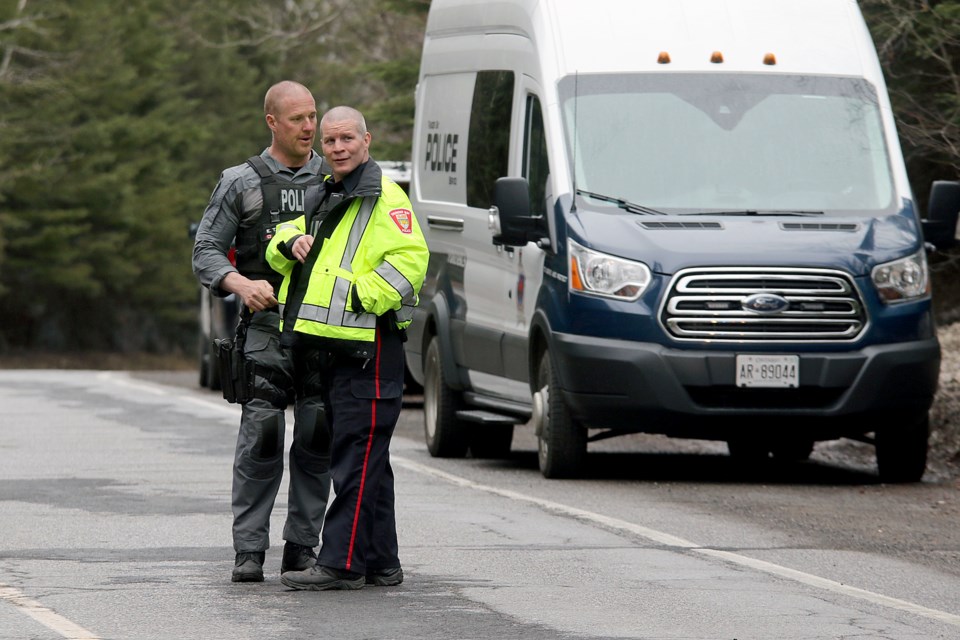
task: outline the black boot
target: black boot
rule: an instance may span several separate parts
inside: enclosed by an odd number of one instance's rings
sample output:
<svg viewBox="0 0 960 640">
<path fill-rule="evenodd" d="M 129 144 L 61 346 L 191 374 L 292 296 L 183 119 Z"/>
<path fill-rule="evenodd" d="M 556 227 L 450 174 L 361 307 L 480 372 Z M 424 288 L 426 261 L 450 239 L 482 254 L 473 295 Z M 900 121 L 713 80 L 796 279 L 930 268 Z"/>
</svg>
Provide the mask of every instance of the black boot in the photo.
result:
<svg viewBox="0 0 960 640">
<path fill-rule="evenodd" d="M 281 567 L 281 574 L 290 571 L 302 571 L 314 566 L 316 562 L 317 556 L 311 547 L 288 541 L 284 545 Z"/>
<path fill-rule="evenodd" d="M 373 570 L 368 570 L 365 579 L 365 584 L 376 586 L 397 586 L 403 582 L 403 572 L 401 567 Z"/>
<path fill-rule="evenodd" d="M 303 590 L 349 590 L 362 589 L 365 583 L 365 578 L 364 574 L 341 570 L 328 567 L 316 565 L 306 570 L 298 572 L 288 572 L 281 575 L 281 583 L 292 589 Z"/>
<path fill-rule="evenodd" d="M 265 552 L 242 552 L 236 554 L 235 565 L 232 574 L 232 582 L 261 582 L 264 580 L 263 567 Z"/>
</svg>

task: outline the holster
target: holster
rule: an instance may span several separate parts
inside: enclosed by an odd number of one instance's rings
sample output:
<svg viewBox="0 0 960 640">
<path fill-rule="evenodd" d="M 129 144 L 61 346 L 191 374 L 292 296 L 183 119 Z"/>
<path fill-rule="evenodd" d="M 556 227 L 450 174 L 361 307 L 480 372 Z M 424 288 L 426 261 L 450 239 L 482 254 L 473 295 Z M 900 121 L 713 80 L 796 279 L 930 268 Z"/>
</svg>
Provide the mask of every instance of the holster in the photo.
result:
<svg viewBox="0 0 960 640">
<path fill-rule="evenodd" d="M 250 314 L 243 312 L 239 321 L 236 334 L 234 340 L 223 338 L 213 340 L 220 373 L 221 387 L 224 399 L 231 403 L 244 404 L 252 397 L 253 379 L 253 365 L 247 361 L 243 350 Z"/>
</svg>

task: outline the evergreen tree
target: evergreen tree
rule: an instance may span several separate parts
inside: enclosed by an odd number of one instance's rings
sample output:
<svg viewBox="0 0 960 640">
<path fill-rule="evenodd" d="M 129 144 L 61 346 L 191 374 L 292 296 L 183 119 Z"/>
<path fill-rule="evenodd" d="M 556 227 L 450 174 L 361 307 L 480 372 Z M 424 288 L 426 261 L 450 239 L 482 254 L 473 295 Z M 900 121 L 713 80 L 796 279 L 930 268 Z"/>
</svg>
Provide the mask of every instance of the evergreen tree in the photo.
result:
<svg viewBox="0 0 960 640">
<path fill-rule="evenodd" d="M 218 85 L 229 83 L 222 72 L 202 72 L 174 29 L 189 3 L 137 0 L 120 5 L 99 0 L 44 3 L 39 29 L 18 33 L 15 47 L 42 49 L 56 62 L 12 82 L 4 90 L 4 157 L 16 160 L 3 185 L 3 236 L 9 240 L 0 278 L 5 289 L 0 327 L 8 345 L 24 347 L 146 349 L 167 345 L 192 318 L 196 285 L 190 269 L 187 221 L 198 218 L 218 170 L 198 167 L 198 159 L 209 162 L 212 148 L 233 135 L 228 110 L 199 109 L 205 87 L 197 89 L 197 77 L 220 78 Z"/>
<path fill-rule="evenodd" d="M 924 204 L 932 181 L 937 179 L 960 180 L 960 0 L 861 0 L 861 6 L 877 47 L 886 77 L 915 196 Z"/>
<path fill-rule="evenodd" d="M 225 0 L 193 3 L 182 0 L 0 0 L 0 167 L 0 350 L 19 348 L 150 350 L 193 347 L 198 286 L 190 268 L 191 246 L 187 225 L 198 220 L 222 169 L 241 162 L 270 143 L 263 119 L 262 100 L 267 87 L 281 79 L 296 79 L 315 91 L 321 111 L 337 104 L 353 104 L 365 112 L 376 135 L 376 158 L 408 158 L 417 63 L 427 2 L 356 0 L 288 0 L 283 3 Z"/>
</svg>

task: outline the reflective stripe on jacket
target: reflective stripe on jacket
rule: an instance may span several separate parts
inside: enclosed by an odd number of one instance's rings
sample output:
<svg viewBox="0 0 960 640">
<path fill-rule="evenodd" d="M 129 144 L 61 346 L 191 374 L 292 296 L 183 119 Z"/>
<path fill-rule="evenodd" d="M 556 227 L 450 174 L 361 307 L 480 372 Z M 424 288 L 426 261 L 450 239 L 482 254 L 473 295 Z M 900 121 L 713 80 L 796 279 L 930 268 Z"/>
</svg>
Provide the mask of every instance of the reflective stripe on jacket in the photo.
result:
<svg viewBox="0 0 960 640">
<path fill-rule="evenodd" d="M 357 189 L 327 215 L 334 215 L 342 206 L 346 208 L 337 226 L 321 246 L 319 237 L 302 269 L 294 269 L 300 263 L 287 257 L 286 241 L 305 233 L 305 216 L 279 226 L 267 249 L 267 260 L 284 278 L 278 295 L 282 317 L 289 323 L 295 314 L 293 332 L 299 336 L 374 344 L 377 317 L 394 311 L 398 328 L 408 327 L 424 279 L 429 255 L 426 243 L 406 195 L 396 183 L 383 176 L 372 160 L 364 172 L 380 179 L 379 197 L 372 195 L 359 197 L 359 193 L 376 193 L 377 189 L 370 190 L 369 180 L 364 180 L 367 189 Z M 354 308 L 351 289 L 355 290 L 363 309 Z"/>
</svg>

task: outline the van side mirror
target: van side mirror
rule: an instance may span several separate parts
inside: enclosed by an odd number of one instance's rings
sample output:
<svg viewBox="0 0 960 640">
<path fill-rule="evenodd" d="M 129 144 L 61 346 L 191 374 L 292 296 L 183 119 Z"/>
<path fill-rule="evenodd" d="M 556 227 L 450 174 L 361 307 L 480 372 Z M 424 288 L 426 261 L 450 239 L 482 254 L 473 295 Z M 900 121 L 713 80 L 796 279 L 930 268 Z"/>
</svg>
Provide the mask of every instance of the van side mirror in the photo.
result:
<svg viewBox="0 0 960 640">
<path fill-rule="evenodd" d="M 941 250 L 956 244 L 956 231 L 960 206 L 960 182 L 952 181 L 933 181 L 931 188 L 928 206 L 928 217 L 921 221 L 925 240 Z"/>
<path fill-rule="evenodd" d="M 534 240 L 540 247 L 548 247 L 550 243 L 544 217 L 531 215 L 529 185 L 525 178 L 498 178 L 494 184 L 493 201 L 489 215 L 489 227 L 493 234 L 494 245 L 523 246 Z"/>
</svg>

